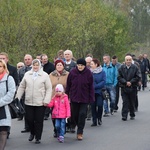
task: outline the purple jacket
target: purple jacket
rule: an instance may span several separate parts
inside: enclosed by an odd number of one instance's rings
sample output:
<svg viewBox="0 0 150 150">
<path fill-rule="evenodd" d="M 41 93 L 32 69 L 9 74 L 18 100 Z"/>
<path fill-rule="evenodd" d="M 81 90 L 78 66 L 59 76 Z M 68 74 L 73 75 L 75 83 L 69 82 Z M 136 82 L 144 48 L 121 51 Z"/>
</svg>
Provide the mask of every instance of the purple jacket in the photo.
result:
<svg viewBox="0 0 150 150">
<path fill-rule="evenodd" d="M 94 92 L 93 81 L 93 77 L 91 72 L 86 66 L 85 69 L 81 72 L 79 72 L 77 68 L 77 67 L 73 69 L 72 69 L 68 76 L 67 82 L 66 93 L 69 97 L 71 102 L 84 103 L 90 103 L 94 102 Z"/>
</svg>

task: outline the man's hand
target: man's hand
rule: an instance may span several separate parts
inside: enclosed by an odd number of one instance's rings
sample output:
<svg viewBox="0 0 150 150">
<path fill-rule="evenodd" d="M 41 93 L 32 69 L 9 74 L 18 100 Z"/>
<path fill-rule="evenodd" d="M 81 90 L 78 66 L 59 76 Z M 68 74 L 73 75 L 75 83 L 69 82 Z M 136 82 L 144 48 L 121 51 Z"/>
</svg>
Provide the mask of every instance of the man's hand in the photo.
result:
<svg viewBox="0 0 150 150">
<path fill-rule="evenodd" d="M 131 86 L 131 82 L 127 82 L 126 86 L 127 85 L 129 88 Z"/>
</svg>

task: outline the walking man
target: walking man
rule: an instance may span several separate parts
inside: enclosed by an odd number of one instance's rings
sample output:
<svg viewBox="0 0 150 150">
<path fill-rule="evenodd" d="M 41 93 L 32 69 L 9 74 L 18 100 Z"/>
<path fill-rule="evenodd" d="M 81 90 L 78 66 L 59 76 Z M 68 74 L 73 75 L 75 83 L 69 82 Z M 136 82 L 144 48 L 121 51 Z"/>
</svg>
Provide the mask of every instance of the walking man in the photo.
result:
<svg viewBox="0 0 150 150">
<path fill-rule="evenodd" d="M 126 56 L 125 59 L 125 64 L 124 64 L 119 68 L 118 75 L 118 79 L 120 83 L 121 89 L 121 95 L 123 100 L 122 113 L 122 120 L 125 121 L 126 121 L 128 116 L 128 112 L 130 112 L 130 119 L 133 120 L 134 120 L 135 116 L 135 107 L 136 93 L 136 89 L 138 85 L 138 83 L 140 79 L 140 73 L 136 65 L 132 64 L 132 57 L 130 56 Z"/>
</svg>

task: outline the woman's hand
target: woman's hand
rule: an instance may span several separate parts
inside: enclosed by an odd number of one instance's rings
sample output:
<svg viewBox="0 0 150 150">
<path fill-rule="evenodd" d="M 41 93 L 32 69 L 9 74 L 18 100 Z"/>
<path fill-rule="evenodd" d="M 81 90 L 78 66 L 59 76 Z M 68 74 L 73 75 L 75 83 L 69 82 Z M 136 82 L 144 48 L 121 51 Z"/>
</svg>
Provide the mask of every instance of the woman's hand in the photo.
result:
<svg viewBox="0 0 150 150">
<path fill-rule="evenodd" d="M 45 106 L 49 105 L 47 103 L 43 103 L 44 107 Z"/>
</svg>

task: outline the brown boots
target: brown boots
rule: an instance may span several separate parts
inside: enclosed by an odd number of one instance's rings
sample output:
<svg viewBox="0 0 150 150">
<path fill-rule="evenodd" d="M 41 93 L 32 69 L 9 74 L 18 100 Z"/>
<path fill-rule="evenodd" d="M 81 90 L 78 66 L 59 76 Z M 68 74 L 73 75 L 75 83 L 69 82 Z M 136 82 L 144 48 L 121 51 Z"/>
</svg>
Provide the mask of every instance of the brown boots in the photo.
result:
<svg viewBox="0 0 150 150">
<path fill-rule="evenodd" d="M 82 140 L 83 139 L 83 135 L 81 134 L 77 134 L 77 138 L 78 140 Z"/>
</svg>

